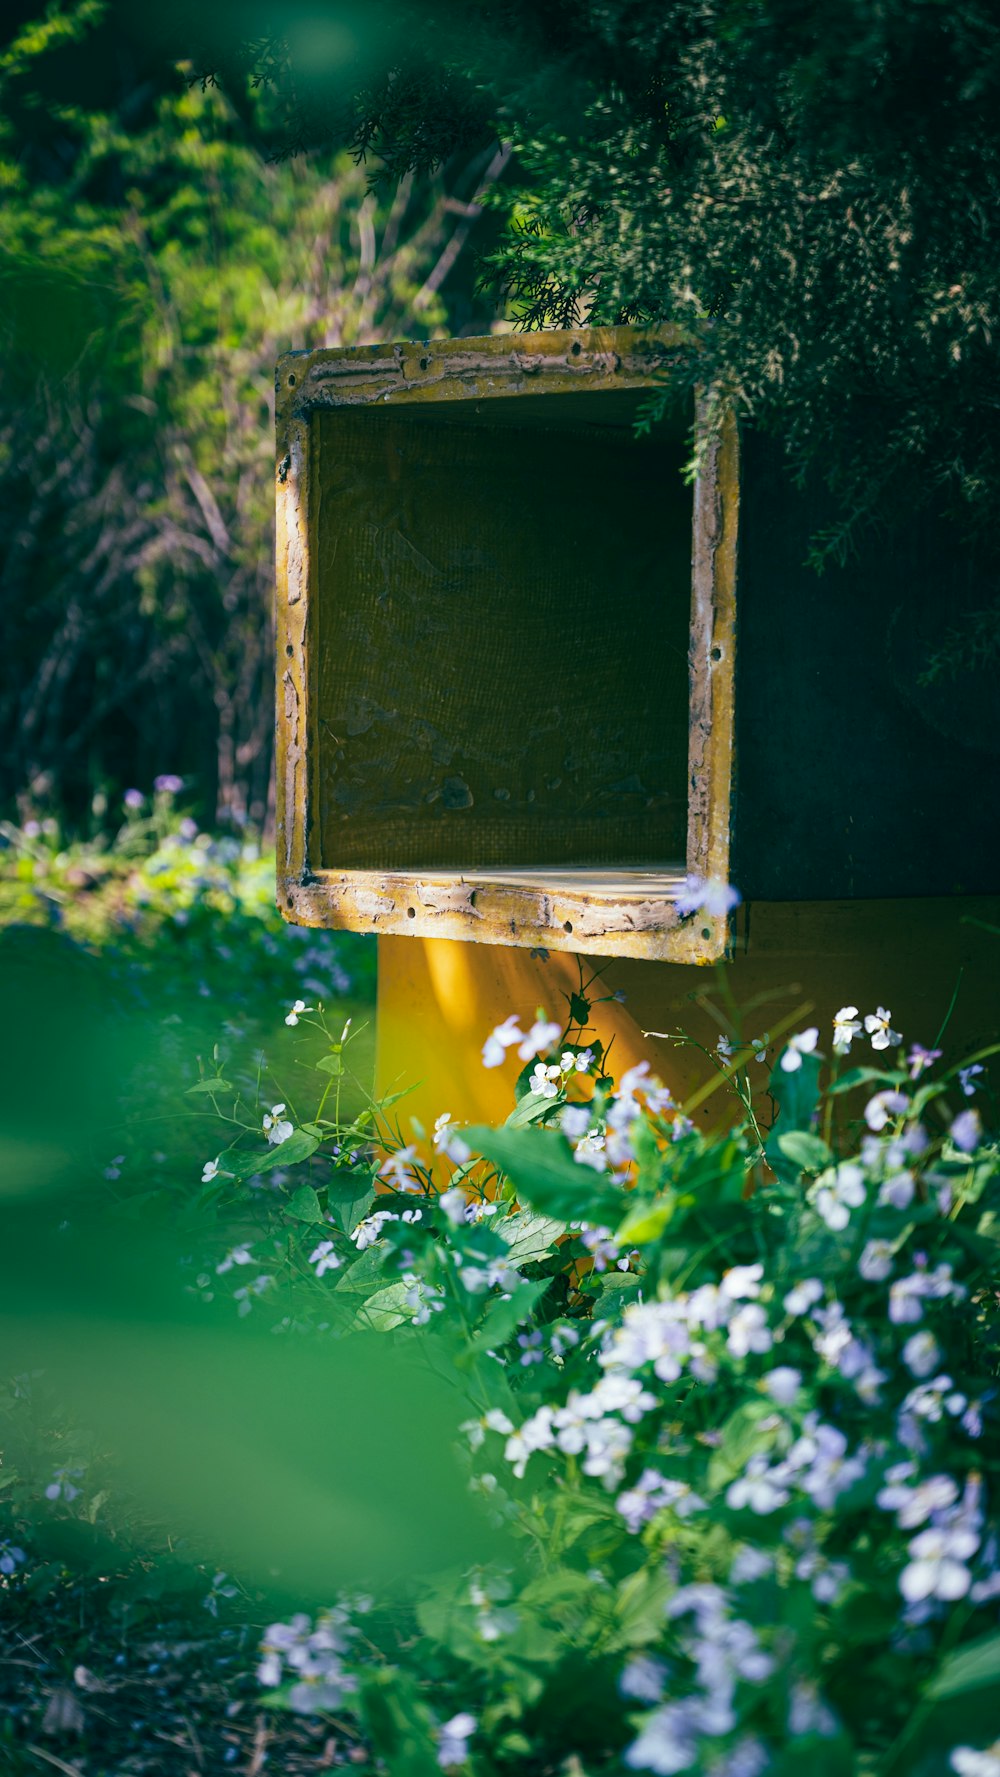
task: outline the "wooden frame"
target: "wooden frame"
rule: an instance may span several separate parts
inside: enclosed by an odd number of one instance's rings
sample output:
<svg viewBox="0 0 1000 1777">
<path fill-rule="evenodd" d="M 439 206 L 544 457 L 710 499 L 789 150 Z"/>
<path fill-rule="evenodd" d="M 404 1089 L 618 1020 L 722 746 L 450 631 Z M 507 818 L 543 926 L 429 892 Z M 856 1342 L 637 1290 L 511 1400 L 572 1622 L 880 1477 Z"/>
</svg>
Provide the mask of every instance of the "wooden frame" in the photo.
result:
<svg viewBox="0 0 1000 1777">
<path fill-rule="evenodd" d="M 727 880 L 729 865 L 738 501 L 738 442 L 732 419 L 703 440 L 693 502 L 692 585 L 690 626 L 687 857 L 661 870 L 500 869 L 476 872 L 401 872 L 321 868 L 315 863 L 313 766 L 317 755 L 310 625 L 319 592 L 314 580 L 315 475 L 311 455 L 311 419 L 322 408 L 470 403 L 479 424 L 490 423 L 490 400 L 630 392 L 660 384 L 684 341 L 678 330 L 617 327 L 286 354 L 277 365 L 277 790 L 278 904 L 291 923 L 693 963 L 713 961 L 726 951 L 728 921 L 710 915 L 679 917 L 674 902 L 687 873 Z M 704 424 L 703 407 L 697 406 L 696 429 Z"/>
</svg>

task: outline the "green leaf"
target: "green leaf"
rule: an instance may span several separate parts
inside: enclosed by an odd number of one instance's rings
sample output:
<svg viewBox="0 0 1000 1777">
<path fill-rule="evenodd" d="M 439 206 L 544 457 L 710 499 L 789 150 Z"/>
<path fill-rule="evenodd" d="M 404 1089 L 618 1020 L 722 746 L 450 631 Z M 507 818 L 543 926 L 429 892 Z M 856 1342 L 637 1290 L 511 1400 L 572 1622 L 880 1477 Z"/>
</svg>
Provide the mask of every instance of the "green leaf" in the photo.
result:
<svg viewBox="0 0 1000 1777">
<path fill-rule="evenodd" d="M 776 1434 L 773 1404 L 764 1400 L 750 1400 L 735 1409 L 723 1427 L 721 1443 L 711 1458 L 708 1473 L 708 1485 L 711 1493 L 718 1493 L 732 1480 L 744 1470 L 751 1456 L 773 1444 Z M 769 1428 L 761 1431 L 761 1421 L 769 1421 Z"/>
<path fill-rule="evenodd" d="M 886 1086 L 901 1085 L 907 1077 L 903 1072 L 892 1072 L 865 1066 L 859 1066 L 849 1070 L 827 1088 L 828 1096 L 835 1096 L 845 1093 L 863 1084 L 880 1084 Z"/>
<path fill-rule="evenodd" d="M 507 1245 L 509 1258 L 517 1267 L 550 1256 L 557 1240 L 565 1233 L 565 1222 L 541 1215 L 529 1210 L 518 1212 L 501 1221 L 496 1231 Z"/>
<path fill-rule="evenodd" d="M 658 1239 L 674 1215 L 677 1205 L 677 1194 L 672 1192 L 651 1202 L 639 1203 L 629 1209 L 613 1236 L 618 1244 L 624 1246 L 642 1246 Z"/>
<path fill-rule="evenodd" d="M 321 1057 L 316 1064 L 317 1070 L 326 1072 L 334 1076 L 341 1076 L 344 1072 L 342 1055 L 338 1053 L 329 1053 Z"/>
<path fill-rule="evenodd" d="M 474 1333 L 471 1343 L 473 1351 L 498 1350 L 528 1320 L 535 1305 L 548 1286 L 548 1279 L 543 1279 L 537 1282 L 524 1282 L 506 1298 L 497 1298 L 491 1301 L 479 1326 Z"/>
<path fill-rule="evenodd" d="M 390 1331 L 413 1318 L 406 1300 L 408 1286 L 401 1282 L 395 1282 L 383 1288 L 377 1290 L 358 1308 L 354 1324 L 359 1329 L 367 1329 L 378 1332 Z"/>
<path fill-rule="evenodd" d="M 579 1164 L 573 1158 L 564 1136 L 559 1131 L 535 1128 L 517 1129 L 477 1126 L 464 1131 L 464 1139 L 510 1179 L 520 1197 L 538 1211 L 567 1221 L 577 1219 L 613 1225 L 620 1219 L 622 1193 L 607 1184 L 593 1168 Z"/>
<path fill-rule="evenodd" d="M 285 1206 L 285 1213 L 299 1221 L 310 1224 L 323 1223 L 325 1219 L 316 1191 L 310 1185 L 302 1185 L 294 1193 Z"/>
<path fill-rule="evenodd" d="M 926 1695 L 933 1700 L 940 1700 L 996 1684 L 1000 1681 L 1000 1630 L 994 1630 L 950 1654 L 944 1660 L 928 1686 Z"/>
<path fill-rule="evenodd" d="M 420 1696 L 416 1679 L 394 1667 L 384 1667 L 362 1676 L 359 1693 L 363 1720 L 376 1757 L 394 1777 L 441 1777 L 436 1754 L 436 1741 L 430 1715 Z"/>
<path fill-rule="evenodd" d="M 209 1080 L 201 1080 L 185 1090 L 188 1095 L 195 1094 L 217 1095 L 233 1093 L 235 1089 L 230 1083 L 220 1077 Z"/>
<path fill-rule="evenodd" d="M 267 1147 L 264 1151 L 234 1148 L 224 1151 L 219 1158 L 219 1173 L 241 1181 L 262 1174 L 280 1166 L 292 1165 L 310 1157 L 320 1145 L 318 1139 L 304 1130 L 295 1130 L 283 1143 Z"/>
<path fill-rule="evenodd" d="M 643 1568 L 628 1575 L 618 1586 L 615 1601 L 616 1632 L 608 1645 L 610 1650 L 640 1646 L 658 1637 L 662 1632 L 666 1604 L 676 1584 L 663 1569 L 655 1569 Z"/>
<path fill-rule="evenodd" d="M 515 1109 L 506 1120 L 504 1128 L 518 1128 L 542 1121 L 560 1101 L 526 1090 L 517 1102 Z"/>
<path fill-rule="evenodd" d="M 770 1090 L 779 1105 L 783 1131 L 794 1129 L 810 1130 L 818 1104 L 818 1085 L 820 1058 L 814 1054 L 802 1054 L 800 1058 L 800 1067 L 786 1072 L 779 1063 L 772 1071 L 770 1079 Z"/>
<path fill-rule="evenodd" d="M 819 1172 L 832 1163 L 833 1156 L 827 1144 L 818 1137 L 804 1130 L 790 1130 L 777 1136 L 777 1145 L 783 1155 L 805 1172 Z"/>
</svg>

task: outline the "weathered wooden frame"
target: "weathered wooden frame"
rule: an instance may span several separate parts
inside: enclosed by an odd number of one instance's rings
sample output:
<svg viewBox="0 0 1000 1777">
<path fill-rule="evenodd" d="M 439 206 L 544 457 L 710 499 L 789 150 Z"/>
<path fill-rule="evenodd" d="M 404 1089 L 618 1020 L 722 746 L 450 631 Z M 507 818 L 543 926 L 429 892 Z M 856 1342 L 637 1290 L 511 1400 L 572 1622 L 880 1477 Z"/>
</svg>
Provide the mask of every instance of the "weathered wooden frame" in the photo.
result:
<svg viewBox="0 0 1000 1777">
<path fill-rule="evenodd" d="M 535 333 L 287 354 L 277 364 L 277 885 L 279 910 L 291 923 L 693 963 L 714 961 L 726 951 L 728 921 L 712 915 L 678 916 L 675 899 L 687 874 L 728 880 L 733 760 L 736 567 L 739 486 L 738 437 L 732 418 L 706 432 L 703 403 L 696 406 L 700 466 L 694 485 L 690 638 L 687 856 L 683 864 L 660 873 L 642 870 L 441 872 L 341 871 L 311 865 L 313 766 L 316 754 L 309 617 L 318 597 L 311 550 L 314 489 L 310 445 L 310 417 L 322 408 L 488 401 L 500 397 L 634 390 L 659 384 L 684 340 L 676 329 L 622 328 Z"/>
</svg>

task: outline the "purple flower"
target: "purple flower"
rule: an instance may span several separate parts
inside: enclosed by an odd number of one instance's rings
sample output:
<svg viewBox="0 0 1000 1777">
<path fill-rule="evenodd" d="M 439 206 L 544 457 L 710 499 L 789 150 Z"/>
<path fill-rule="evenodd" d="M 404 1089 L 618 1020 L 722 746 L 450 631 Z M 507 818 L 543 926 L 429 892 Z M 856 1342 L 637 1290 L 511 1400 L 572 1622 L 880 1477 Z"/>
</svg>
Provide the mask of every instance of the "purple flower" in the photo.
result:
<svg viewBox="0 0 1000 1777">
<path fill-rule="evenodd" d="M 941 1049 L 928 1049 L 915 1042 L 911 1047 L 907 1059 L 911 1080 L 916 1081 L 923 1072 L 939 1059 L 942 1053 Z"/>
<path fill-rule="evenodd" d="M 175 774 L 169 773 L 158 775 L 154 780 L 154 790 L 158 793 L 172 796 L 179 795 L 185 786 L 182 778 Z"/>
<path fill-rule="evenodd" d="M 984 1067 L 978 1063 L 972 1063 L 967 1066 L 958 1070 L 958 1076 L 962 1092 L 967 1097 L 971 1097 L 977 1089 L 976 1078 L 984 1073 Z"/>
<path fill-rule="evenodd" d="M 132 812 L 137 812 L 143 808 L 145 800 L 143 793 L 135 788 L 130 788 L 125 791 L 123 798 L 123 803 L 126 809 Z"/>
<path fill-rule="evenodd" d="M 981 1122 L 978 1112 L 973 1109 L 968 1109 L 957 1116 L 950 1126 L 949 1134 L 956 1147 L 965 1153 L 973 1153 L 978 1146 L 981 1134 Z"/>
<path fill-rule="evenodd" d="M 687 876 L 675 899 L 675 904 L 678 915 L 683 918 L 700 912 L 710 916 L 724 917 L 738 905 L 741 899 L 740 891 L 716 878 L 705 878 L 695 873 Z"/>
</svg>

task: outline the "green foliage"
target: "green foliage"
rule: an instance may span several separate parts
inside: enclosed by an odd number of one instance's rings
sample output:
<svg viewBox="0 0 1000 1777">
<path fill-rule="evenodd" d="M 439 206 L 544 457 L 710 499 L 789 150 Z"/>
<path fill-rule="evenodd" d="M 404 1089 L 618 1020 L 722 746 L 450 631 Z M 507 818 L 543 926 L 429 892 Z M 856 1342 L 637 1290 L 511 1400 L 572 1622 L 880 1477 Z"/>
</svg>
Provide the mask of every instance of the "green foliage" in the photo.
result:
<svg viewBox="0 0 1000 1777">
<path fill-rule="evenodd" d="M 273 369 L 280 351 L 440 331 L 445 313 L 434 274 L 446 249 L 450 266 L 470 224 L 447 209 L 443 183 L 406 181 L 389 201 L 378 200 L 348 156 L 329 153 L 276 166 L 263 159 L 269 132 L 266 99 L 258 92 L 234 104 L 152 50 L 141 20 L 124 27 L 92 0 L 75 1 L 0 28 L 0 339 L 6 365 L 0 407 L 0 574 L 4 589 L 5 645 L 0 681 L 0 803 L 7 812 L 17 795 L 22 819 L 53 807 L 82 826 L 94 791 L 112 796 L 165 770 L 187 774 L 207 821 L 220 814 L 267 822 L 273 722 Z"/>
<path fill-rule="evenodd" d="M 986 1747 L 1000 1732 L 996 1695 L 997 1498 L 1000 1487 L 996 1290 L 1000 1149 L 983 1127 L 986 1081 L 913 1050 L 905 1067 L 827 1066 L 814 1030 L 791 1036 L 771 1072 L 772 1128 L 738 1092 L 735 1127 L 706 1137 L 642 1066 L 613 1083 L 603 1061 L 540 1020 L 533 1028 L 548 1092 L 535 1123 L 463 1130 L 446 1121 L 404 1143 L 393 1116 L 353 1082 L 355 1034 L 317 1007 L 302 1007 L 293 1033 L 313 1088 L 279 1095 L 277 1079 L 227 1065 L 199 1083 L 218 1114 L 202 1185 L 192 1167 L 176 1242 L 173 1217 L 150 1218 L 137 1192 L 127 1224 L 86 1199 L 26 1203 L 7 1217 L 2 1266 L 7 1348 L 33 1381 L 30 1418 L 13 1394 L 5 1405 L 12 1602 L 26 1598 L 54 1523 L 101 1530 L 100 1570 L 134 1586 L 127 1552 L 140 1548 L 219 1568 L 206 1602 L 236 1622 L 273 1604 L 286 1615 L 264 1632 L 258 1672 L 270 1705 L 317 1717 L 396 1771 L 426 1774 L 443 1763 L 482 1773 L 626 1769 L 945 1776 L 954 1746 Z M 73 1242 L 52 1242 L 53 1215 L 74 1226 Z M 156 1442 L 165 1415 L 172 1447 Z"/>
<path fill-rule="evenodd" d="M 736 8 L 724 0 L 589 0 L 569 8 L 555 0 L 507 0 L 499 7 L 469 9 L 421 2 L 358 10 L 362 52 L 322 71 L 308 65 L 307 37 L 279 12 L 224 65 L 234 86 L 252 69 L 270 83 L 292 145 L 334 139 L 381 157 L 391 177 L 496 134 L 513 144 L 512 169 L 499 198 L 507 233 L 487 261 L 491 283 L 527 326 L 667 320 L 681 323 L 696 348 L 676 375 L 710 386 L 745 418 L 781 431 L 796 468 L 816 467 L 838 494 L 839 514 L 816 536 L 816 560 L 845 558 L 866 523 L 906 512 L 917 477 L 935 505 L 953 504 L 980 533 L 988 531 L 1000 473 L 992 414 L 996 401 L 997 264 L 993 246 L 1000 194 L 1000 22 L 989 0 L 941 6 L 934 0 L 857 0 L 816 10 L 776 0 Z M 220 42 L 235 52 L 240 32 L 231 22 L 204 41 L 207 64 L 221 67 Z"/>
</svg>

